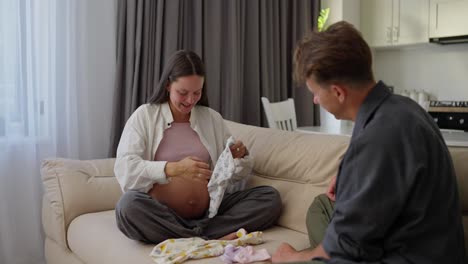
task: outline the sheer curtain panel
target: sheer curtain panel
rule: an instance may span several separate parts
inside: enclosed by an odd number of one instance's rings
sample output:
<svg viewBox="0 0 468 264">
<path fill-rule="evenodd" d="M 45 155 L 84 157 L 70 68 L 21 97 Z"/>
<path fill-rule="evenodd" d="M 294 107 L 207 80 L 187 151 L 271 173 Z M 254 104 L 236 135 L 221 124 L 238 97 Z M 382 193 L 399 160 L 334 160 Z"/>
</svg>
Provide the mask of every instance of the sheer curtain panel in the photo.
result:
<svg viewBox="0 0 468 264">
<path fill-rule="evenodd" d="M 89 81 L 88 49 L 90 48 L 88 41 L 87 27 L 90 1 L 58 0 L 0 0 L 0 263 L 11 264 L 19 264 L 44 263 L 43 247 L 44 247 L 41 218 L 42 185 L 39 172 L 41 161 L 46 158 L 58 157 L 71 158 L 90 158 L 81 154 L 84 144 L 78 140 L 84 135 L 93 134 L 86 122 L 85 111 L 93 111 L 87 100 Z M 113 12 L 108 3 L 106 9 Z M 107 113 L 111 116 L 111 104 Z M 108 153 L 106 145 L 102 153 Z M 109 42 L 115 43 L 113 36 Z M 109 62 L 113 66 L 115 61 Z M 115 50 L 110 52 L 115 55 Z"/>
</svg>

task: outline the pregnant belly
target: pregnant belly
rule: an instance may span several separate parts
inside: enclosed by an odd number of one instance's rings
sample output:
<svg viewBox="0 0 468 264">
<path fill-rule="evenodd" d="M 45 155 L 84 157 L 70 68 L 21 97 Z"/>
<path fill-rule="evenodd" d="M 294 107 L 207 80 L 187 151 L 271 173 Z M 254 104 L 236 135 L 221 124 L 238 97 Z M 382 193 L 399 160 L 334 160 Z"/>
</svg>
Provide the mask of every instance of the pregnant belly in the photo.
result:
<svg viewBox="0 0 468 264">
<path fill-rule="evenodd" d="M 202 217 L 207 209 L 208 209 L 210 200 L 206 182 L 194 180 L 193 181 L 179 178 L 172 178 L 171 182 L 167 184 L 154 184 L 149 193 L 153 198 L 173 209 L 179 216 L 190 219 Z"/>
</svg>

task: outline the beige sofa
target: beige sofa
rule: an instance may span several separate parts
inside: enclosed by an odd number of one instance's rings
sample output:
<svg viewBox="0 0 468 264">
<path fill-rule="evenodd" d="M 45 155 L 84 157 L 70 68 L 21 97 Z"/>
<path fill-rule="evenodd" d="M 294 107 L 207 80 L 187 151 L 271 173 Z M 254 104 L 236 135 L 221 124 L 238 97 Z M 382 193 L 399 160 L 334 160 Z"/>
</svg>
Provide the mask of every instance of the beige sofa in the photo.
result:
<svg viewBox="0 0 468 264">
<path fill-rule="evenodd" d="M 114 159 L 90 160 L 53 159 L 44 161 L 41 170 L 44 186 L 43 209 L 43 224 L 46 237 L 45 244 L 45 253 L 48 264 L 58 264 L 91 263 L 95 264 L 112 263 L 153 263 L 149 255 L 154 245 L 147 245 L 127 239 L 115 226 L 114 207 L 121 194 L 120 188 L 113 174 Z M 315 134 L 303 134 L 249 126 L 227 121 L 231 133 L 245 143 L 255 158 L 254 176 L 251 185 L 271 185 L 278 189 L 281 194 L 283 202 L 282 215 L 276 226 L 264 232 L 265 243 L 255 248 L 265 248 L 272 254 L 282 241 L 288 242 L 298 249 L 303 249 L 309 246 L 305 223 L 305 212 L 316 195 L 324 192 L 332 176 L 337 173 L 338 165 L 346 150 L 349 140 L 346 136 Z M 450 148 L 458 177 L 462 209 L 464 213 L 468 208 L 468 198 L 464 188 L 468 185 L 468 148 Z M 189 262 L 222 263 L 217 257 Z M 468 225 L 468 217 L 464 217 L 464 224 Z"/>
</svg>

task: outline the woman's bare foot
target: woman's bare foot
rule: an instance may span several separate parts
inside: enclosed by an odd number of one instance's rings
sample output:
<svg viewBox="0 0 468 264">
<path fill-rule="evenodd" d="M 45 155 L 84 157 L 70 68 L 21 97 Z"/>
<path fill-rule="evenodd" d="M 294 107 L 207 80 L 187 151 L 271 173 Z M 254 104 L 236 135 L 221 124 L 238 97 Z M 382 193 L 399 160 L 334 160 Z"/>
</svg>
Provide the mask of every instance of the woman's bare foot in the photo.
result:
<svg viewBox="0 0 468 264">
<path fill-rule="evenodd" d="M 273 263 L 286 262 L 298 262 L 307 261 L 311 259 L 311 252 L 306 250 L 307 251 L 297 251 L 290 245 L 286 243 L 282 243 L 275 252 L 272 257 L 272 261 Z"/>
<path fill-rule="evenodd" d="M 220 238 L 217 240 L 233 240 L 238 238 L 236 234 L 236 232 L 232 232 L 234 233 L 231 233 Z"/>
</svg>

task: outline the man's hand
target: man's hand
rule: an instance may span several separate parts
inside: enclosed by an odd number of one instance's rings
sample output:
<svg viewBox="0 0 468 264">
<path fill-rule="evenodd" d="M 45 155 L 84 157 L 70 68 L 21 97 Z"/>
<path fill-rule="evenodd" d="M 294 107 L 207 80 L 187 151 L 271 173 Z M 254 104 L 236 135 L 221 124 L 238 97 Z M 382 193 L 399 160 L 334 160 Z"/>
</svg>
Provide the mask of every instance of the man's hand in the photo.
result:
<svg viewBox="0 0 468 264">
<path fill-rule="evenodd" d="M 336 192 L 335 194 L 336 186 L 336 177 L 337 176 L 333 177 L 328 187 L 326 194 L 327 196 L 331 201 L 335 202 L 336 198 Z"/>
<path fill-rule="evenodd" d="M 186 179 L 192 180 L 209 181 L 212 174 L 209 164 L 206 163 L 200 160 L 196 157 L 191 156 L 181 160 L 177 162 L 167 162 L 165 169 L 166 177 L 180 177 Z"/>
</svg>

